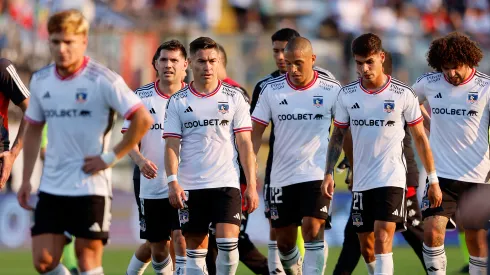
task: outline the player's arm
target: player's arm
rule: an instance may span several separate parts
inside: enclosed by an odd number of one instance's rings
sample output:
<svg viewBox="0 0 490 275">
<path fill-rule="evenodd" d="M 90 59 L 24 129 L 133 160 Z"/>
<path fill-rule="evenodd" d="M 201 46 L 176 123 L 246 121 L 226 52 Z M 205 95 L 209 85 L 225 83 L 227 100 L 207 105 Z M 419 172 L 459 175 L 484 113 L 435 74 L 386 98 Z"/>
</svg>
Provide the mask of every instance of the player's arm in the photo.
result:
<svg viewBox="0 0 490 275">
<path fill-rule="evenodd" d="M 430 124 L 431 118 L 428 112 L 423 104 L 420 104 L 420 109 L 424 120 L 423 123 L 425 129 L 430 132 Z"/>
<path fill-rule="evenodd" d="M 167 175 L 167 181 L 169 189 L 169 196 L 170 204 L 174 207 L 180 209 L 184 208 L 184 203 L 187 199 L 184 191 L 179 184 L 177 179 L 179 160 L 181 140 L 177 137 L 173 137 L 167 136 L 165 143 L 165 168 Z"/>
<path fill-rule="evenodd" d="M 254 191 L 256 194 L 256 159 L 254 151 L 254 147 L 251 140 L 251 135 L 250 131 L 243 131 L 235 134 L 236 141 L 238 152 L 239 152 L 240 162 L 241 163 L 246 177 L 247 183 L 247 189 L 244 194 L 245 198 L 245 202 L 248 213 L 252 213 L 258 206 L 258 200 L 251 197 L 248 191 Z"/>
<path fill-rule="evenodd" d="M 262 89 L 261 86 L 262 80 L 255 85 L 252 95 L 252 97 L 250 105 L 250 113 L 252 114 L 255 108 L 259 98 L 261 90 Z"/>
<path fill-rule="evenodd" d="M 264 125 L 264 124 L 257 122 L 254 121 L 252 124 L 252 130 L 251 139 L 252 141 L 254 154 L 257 155 L 261 146 L 262 142 L 262 137 L 265 130 L 267 126 Z"/>
<path fill-rule="evenodd" d="M 158 168 L 153 162 L 145 158 L 141 153 L 138 145 L 135 145 L 130 151 L 128 154 L 129 156 L 135 163 L 139 167 L 140 171 L 146 178 L 151 179 L 155 178 L 157 176 L 157 172 Z M 126 120 L 124 120 L 123 125 L 121 132 L 124 134 L 127 130 L 130 124 L 130 121 Z"/>
</svg>

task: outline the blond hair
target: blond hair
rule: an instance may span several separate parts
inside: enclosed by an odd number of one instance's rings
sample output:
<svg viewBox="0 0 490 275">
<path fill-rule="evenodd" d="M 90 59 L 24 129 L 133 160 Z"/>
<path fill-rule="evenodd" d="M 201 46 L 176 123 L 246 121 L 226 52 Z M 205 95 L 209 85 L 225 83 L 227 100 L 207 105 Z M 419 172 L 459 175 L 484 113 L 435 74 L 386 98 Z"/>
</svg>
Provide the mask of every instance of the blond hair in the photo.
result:
<svg viewBox="0 0 490 275">
<path fill-rule="evenodd" d="M 47 28 L 49 34 L 57 33 L 80 34 L 88 35 L 89 28 L 89 24 L 87 20 L 80 11 L 74 9 L 70 9 L 53 14 L 49 19 Z"/>
</svg>

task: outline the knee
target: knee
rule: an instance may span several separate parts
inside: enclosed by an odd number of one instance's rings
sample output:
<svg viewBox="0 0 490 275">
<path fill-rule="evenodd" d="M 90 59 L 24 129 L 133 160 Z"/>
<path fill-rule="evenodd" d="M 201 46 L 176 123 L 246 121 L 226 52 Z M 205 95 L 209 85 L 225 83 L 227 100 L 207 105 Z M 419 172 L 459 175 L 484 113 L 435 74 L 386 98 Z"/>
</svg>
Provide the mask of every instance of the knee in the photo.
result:
<svg viewBox="0 0 490 275">
<path fill-rule="evenodd" d="M 390 235 L 387 231 L 383 230 L 378 230 L 380 231 L 375 232 L 375 242 L 378 244 L 384 245 L 385 244 L 390 244 L 392 241 L 393 236 Z"/>
<path fill-rule="evenodd" d="M 302 231 L 303 237 L 305 242 L 310 242 L 314 241 L 323 240 L 324 236 L 324 229 L 325 221 L 320 221 L 315 219 L 315 221 L 305 222 L 302 226 Z"/>
<path fill-rule="evenodd" d="M 46 273 L 55 269 L 59 264 L 59 259 L 57 262 L 52 256 L 44 255 L 34 255 L 33 262 L 34 260 L 34 266 L 37 272 L 41 274 Z"/>
<path fill-rule="evenodd" d="M 186 242 L 185 239 L 180 230 L 176 231 L 173 232 L 172 237 L 172 241 L 175 248 L 176 249 L 185 250 L 186 246 Z"/>
<path fill-rule="evenodd" d="M 290 251 L 294 248 L 296 244 L 295 239 L 294 242 L 289 240 L 285 240 L 283 241 L 278 241 L 277 245 L 280 252 L 285 253 Z"/>
</svg>

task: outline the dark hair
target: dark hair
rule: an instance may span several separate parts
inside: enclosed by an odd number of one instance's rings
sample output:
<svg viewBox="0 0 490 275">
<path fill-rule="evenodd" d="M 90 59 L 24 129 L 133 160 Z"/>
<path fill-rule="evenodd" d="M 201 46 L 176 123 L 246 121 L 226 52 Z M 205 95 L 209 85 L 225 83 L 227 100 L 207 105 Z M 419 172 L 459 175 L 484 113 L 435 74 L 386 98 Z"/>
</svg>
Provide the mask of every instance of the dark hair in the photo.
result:
<svg viewBox="0 0 490 275">
<path fill-rule="evenodd" d="M 155 70 L 156 70 L 155 64 L 159 57 L 162 50 L 175 51 L 180 51 L 185 60 L 186 58 L 187 60 L 187 52 L 184 45 L 179 41 L 177 40 L 171 40 L 163 43 L 159 46 L 154 55 L 152 60 L 152 64 Z"/>
<path fill-rule="evenodd" d="M 209 49 L 214 49 L 218 50 L 218 44 L 212 39 L 208 37 L 199 37 L 191 42 L 190 45 L 190 54 L 193 55 L 198 51 L 200 50 Z"/>
<path fill-rule="evenodd" d="M 478 47 L 477 43 L 471 40 L 465 35 L 457 32 L 453 32 L 441 38 L 439 38 L 433 41 L 430 46 L 427 55 L 427 61 L 429 66 L 440 72 L 445 65 L 467 65 L 472 68 L 477 67 L 483 56 L 482 50 Z"/>
<path fill-rule="evenodd" d="M 275 32 L 271 37 L 272 42 L 277 41 L 284 41 L 286 42 L 294 38 L 299 37 L 300 37 L 300 35 L 296 30 L 289 28 L 284 28 Z"/>
<path fill-rule="evenodd" d="M 367 57 L 373 54 L 380 52 L 383 48 L 381 39 L 376 35 L 372 33 L 365 33 L 355 39 L 352 43 L 352 54 L 354 55 L 358 55 L 363 57 Z"/>
<path fill-rule="evenodd" d="M 221 44 L 218 44 L 218 49 L 223 58 L 222 59 L 225 69 L 227 65 L 227 56 L 226 52 L 224 48 Z"/>
<path fill-rule="evenodd" d="M 382 51 L 385 53 L 385 59 L 383 65 L 383 70 L 384 74 L 389 75 L 391 75 L 393 70 L 392 57 L 391 53 L 385 50 Z"/>
</svg>

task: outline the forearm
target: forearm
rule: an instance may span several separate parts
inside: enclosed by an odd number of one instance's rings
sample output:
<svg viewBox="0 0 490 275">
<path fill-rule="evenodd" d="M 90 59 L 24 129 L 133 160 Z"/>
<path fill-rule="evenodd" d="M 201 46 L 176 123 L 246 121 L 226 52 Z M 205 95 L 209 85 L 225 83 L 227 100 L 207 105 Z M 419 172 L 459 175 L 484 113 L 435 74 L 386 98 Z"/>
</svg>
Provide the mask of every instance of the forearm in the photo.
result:
<svg viewBox="0 0 490 275">
<path fill-rule="evenodd" d="M 263 133 L 265 130 L 266 126 L 264 126 L 260 124 L 254 122 L 253 125 L 253 130 L 251 134 L 251 136 L 253 147 L 253 151 L 255 155 L 257 155 L 261 146 Z"/>
<path fill-rule="evenodd" d="M 339 128 L 335 127 L 328 146 L 327 161 L 326 167 L 325 174 L 329 174 L 333 175 L 334 168 L 341 154 L 342 150 L 345 132 L 345 129 Z"/>
<path fill-rule="evenodd" d="M 243 141 L 237 144 L 239 152 L 240 162 L 243 168 L 246 178 L 248 187 L 252 188 L 256 188 L 256 160 L 253 148 L 252 142 L 248 141 Z"/>
<path fill-rule="evenodd" d="M 165 169 L 167 176 L 167 177 L 171 175 L 177 175 L 178 171 L 179 160 L 180 141 L 178 141 L 179 144 L 172 144 L 178 142 L 171 140 L 175 138 L 167 138 L 166 142 L 165 151 Z"/>
<path fill-rule="evenodd" d="M 343 147 L 344 153 L 348 160 L 351 168 L 352 168 L 354 163 L 353 160 L 353 145 L 351 132 L 348 128 L 348 130 L 346 130 L 343 141 Z"/>
<path fill-rule="evenodd" d="M 17 135 L 15 140 L 10 150 L 15 157 L 15 158 L 18 156 L 24 145 L 24 135 L 27 122 L 22 118 Z"/>
<path fill-rule="evenodd" d="M 142 108 L 141 108 L 135 112 L 131 121 L 131 123 L 127 131 L 123 136 L 123 139 L 112 149 L 116 155 L 117 159 L 120 159 L 136 146 L 149 129 L 151 125 L 152 120 L 148 112 Z"/>
<path fill-rule="evenodd" d="M 430 123 L 431 119 L 427 111 L 424 106 L 425 105 L 420 105 L 421 112 L 424 120 L 423 122 L 424 128 L 430 131 Z"/>
<path fill-rule="evenodd" d="M 415 144 L 419 155 L 425 169 L 427 173 L 430 173 L 435 171 L 435 165 L 433 159 L 432 152 L 427 138 L 424 134 L 424 136 L 420 136 L 416 137 Z"/>
<path fill-rule="evenodd" d="M 136 146 L 135 144 L 131 150 L 130 150 L 128 154 L 131 159 L 137 164 L 143 160 L 144 159 L 145 159 L 144 157 L 139 150 L 139 147 L 136 143 Z"/>
<path fill-rule="evenodd" d="M 23 178 L 23 182 L 29 182 L 37 159 L 38 153 L 40 149 L 41 138 L 42 126 L 40 125 L 31 125 L 26 125 L 25 140 L 25 147 L 23 152 L 24 156 Z"/>
</svg>

